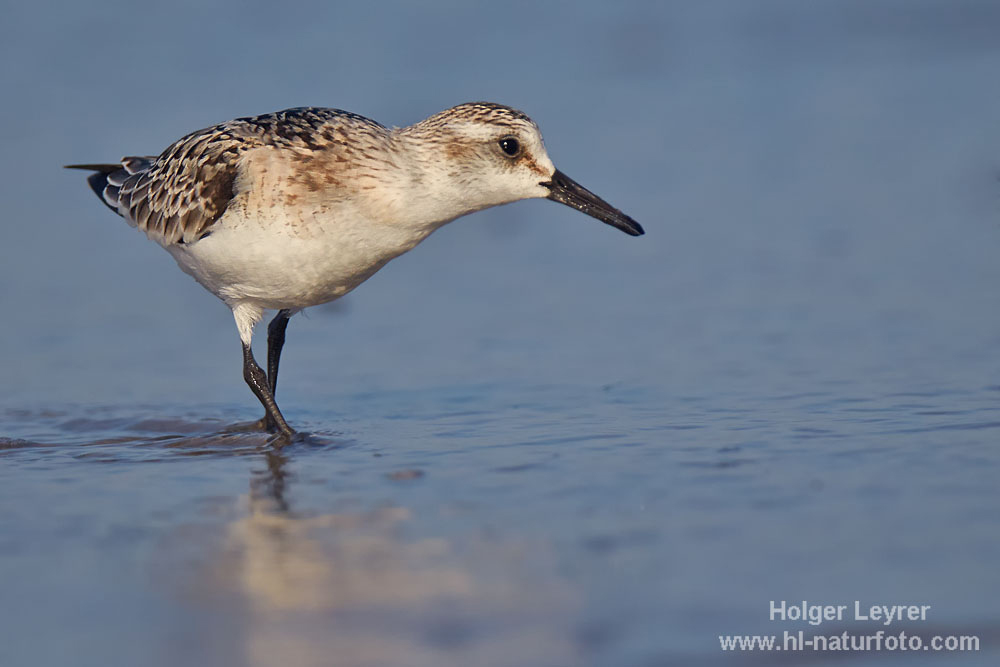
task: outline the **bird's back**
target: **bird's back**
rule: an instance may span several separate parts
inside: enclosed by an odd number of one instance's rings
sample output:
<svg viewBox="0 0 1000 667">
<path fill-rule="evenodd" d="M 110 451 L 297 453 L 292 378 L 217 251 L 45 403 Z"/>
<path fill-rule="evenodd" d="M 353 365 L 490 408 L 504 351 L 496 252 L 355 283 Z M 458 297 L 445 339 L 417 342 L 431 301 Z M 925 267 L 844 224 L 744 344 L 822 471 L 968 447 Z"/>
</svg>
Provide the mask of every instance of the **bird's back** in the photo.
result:
<svg viewBox="0 0 1000 667">
<path fill-rule="evenodd" d="M 252 117 L 240 118 L 191 133 L 170 145 L 159 156 L 125 157 L 117 164 L 88 164 L 69 167 L 95 171 L 88 179 L 90 186 L 106 205 L 162 246 L 192 243 L 208 235 L 237 193 L 242 158 L 248 151 L 265 147 L 282 149 L 307 160 L 320 153 L 333 153 L 342 161 L 349 160 L 353 152 L 364 149 L 366 137 L 371 144 L 383 140 L 389 131 L 381 125 L 362 116 L 335 109 L 303 107 Z"/>
</svg>

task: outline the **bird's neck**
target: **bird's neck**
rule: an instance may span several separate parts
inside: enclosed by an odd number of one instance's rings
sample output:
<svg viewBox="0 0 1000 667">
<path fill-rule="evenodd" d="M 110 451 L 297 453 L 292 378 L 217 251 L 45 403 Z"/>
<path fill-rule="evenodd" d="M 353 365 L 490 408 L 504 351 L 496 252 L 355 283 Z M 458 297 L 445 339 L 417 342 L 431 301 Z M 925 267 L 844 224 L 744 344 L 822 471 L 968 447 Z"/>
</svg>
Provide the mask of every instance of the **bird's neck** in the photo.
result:
<svg viewBox="0 0 1000 667">
<path fill-rule="evenodd" d="M 417 226 L 429 226 L 431 231 L 461 216 L 503 203 L 483 191 L 481 181 L 472 170 L 463 169 L 461 163 L 447 157 L 447 141 L 430 139 L 413 128 L 406 128 L 395 133 L 393 137 L 398 153 L 398 168 L 393 176 L 393 188 L 400 203 L 400 222 Z"/>
</svg>

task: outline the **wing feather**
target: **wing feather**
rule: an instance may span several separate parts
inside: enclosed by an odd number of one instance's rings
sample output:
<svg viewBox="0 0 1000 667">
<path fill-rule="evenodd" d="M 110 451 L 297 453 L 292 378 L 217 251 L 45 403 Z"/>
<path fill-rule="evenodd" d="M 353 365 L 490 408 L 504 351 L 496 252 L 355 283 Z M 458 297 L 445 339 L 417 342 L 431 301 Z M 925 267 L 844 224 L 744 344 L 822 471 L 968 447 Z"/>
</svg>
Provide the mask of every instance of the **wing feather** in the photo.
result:
<svg viewBox="0 0 1000 667">
<path fill-rule="evenodd" d="M 181 243 L 193 243 L 208 235 L 235 197 L 242 156 L 250 150 L 268 146 L 296 151 L 319 152 L 334 146 L 346 151 L 342 133 L 347 129 L 374 136 L 385 136 L 388 129 L 362 116 L 335 109 L 302 107 L 254 117 L 241 118 L 195 132 L 180 139 L 157 156 L 130 156 L 122 158 L 119 164 L 74 165 L 70 167 L 95 171 L 87 181 L 106 204 L 153 240 L 164 246 Z"/>
</svg>

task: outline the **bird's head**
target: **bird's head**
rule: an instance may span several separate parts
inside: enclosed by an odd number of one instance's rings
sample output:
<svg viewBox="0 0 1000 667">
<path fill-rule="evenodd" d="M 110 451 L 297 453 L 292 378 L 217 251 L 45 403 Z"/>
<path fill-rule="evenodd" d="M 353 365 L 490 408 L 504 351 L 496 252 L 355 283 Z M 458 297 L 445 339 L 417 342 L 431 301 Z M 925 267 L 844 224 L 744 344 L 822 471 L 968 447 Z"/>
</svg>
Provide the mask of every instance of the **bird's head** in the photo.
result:
<svg viewBox="0 0 1000 667">
<path fill-rule="evenodd" d="M 630 235 L 637 236 L 645 233 L 636 221 L 577 183 L 555 168 L 546 151 L 539 128 L 527 115 L 509 107 L 491 103 L 478 102 L 463 104 L 446 110 L 402 131 L 404 135 L 416 140 L 410 145 L 419 145 L 420 160 L 428 165 L 420 170 L 424 178 L 435 182 L 424 184 L 465 205 L 462 213 L 529 198 L 547 198 L 577 209 Z"/>
</svg>

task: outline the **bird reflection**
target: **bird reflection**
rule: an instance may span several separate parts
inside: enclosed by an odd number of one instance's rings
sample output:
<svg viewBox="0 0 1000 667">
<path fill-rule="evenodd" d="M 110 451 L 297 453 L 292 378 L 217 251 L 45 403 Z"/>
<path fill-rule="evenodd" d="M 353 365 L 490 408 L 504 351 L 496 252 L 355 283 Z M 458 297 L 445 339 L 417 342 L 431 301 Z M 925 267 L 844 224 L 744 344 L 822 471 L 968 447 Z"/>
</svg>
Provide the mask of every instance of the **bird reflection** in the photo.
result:
<svg viewBox="0 0 1000 667">
<path fill-rule="evenodd" d="M 289 512 L 289 506 L 285 496 L 286 487 L 288 480 L 288 473 L 286 469 L 289 458 L 281 449 L 269 448 L 262 453 L 266 468 L 253 470 L 250 482 L 250 494 L 251 504 L 261 504 L 269 501 L 274 504 L 270 511 L 285 514 Z"/>
<path fill-rule="evenodd" d="M 173 542 L 157 551 L 158 572 L 173 571 L 168 590 L 190 592 L 184 597 L 192 615 L 205 619 L 206 642 L 240 638 L 236 644 L 226 643 L 222 651 L 238 650 L 231 663 L 253 665 L 293 664 L 306 666 L 345 665 L 389 665 L 498 664 L 515 642 L 531 664 L 571 664 L 576 651 L 570 611 L 579 607 L 579 597 L 559 575 L 549 545 L 511 536 L 506 539 L 469 537 L 458 544 L 435 533 L 434 522 L 421 521 L 400 499 L 410 495 L 399 490 L 424 478 L 409 471 L 358 468 L 356 474 L 372 474 L 372 490 L 363 497 L 350 496 L 351 511 L 330 511 L 348 499 L 324 467 L 347 465 L 351 457 L 337 455 L 340 445 L 314 448 L 297 444 L 281 449 L 271 448 L 256 435 L 243 434 L 239 454 L 257 457 L 248 482 L 249 493 L 235 499 L 215 498 L 213 503 L 226 503 L 224 510 L 197 517 L 193 524 L 177 526 Z M 206 528 L 205 518 L 227 516 L 225 523 Z M 308 497 L 294 493 L 297 484 L 310 484 Z M 221 618 L 240 627 L 219 632 Z M 190 568 L 192 552 L 200 554 L 201 567 Z"/>
</svg>

